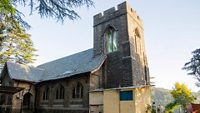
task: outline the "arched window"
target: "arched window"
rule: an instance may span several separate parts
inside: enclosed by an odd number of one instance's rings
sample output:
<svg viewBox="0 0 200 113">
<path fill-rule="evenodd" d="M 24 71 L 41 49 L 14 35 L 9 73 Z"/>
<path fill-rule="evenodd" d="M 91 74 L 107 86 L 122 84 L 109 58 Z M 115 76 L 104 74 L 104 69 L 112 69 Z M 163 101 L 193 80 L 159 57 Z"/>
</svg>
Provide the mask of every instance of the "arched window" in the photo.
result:
<svg viewBox="0 0 200 113">
<path fill-rule="evenodd" d="M 62 85 L 58 85 L 60 86 L 56 89 L 56 99 L 64 99 L 64 91 L 65 93 L 64 88 Z"/>
<path fill-rule="evenodd" d="M 83 88 L 82 84 L 78 82 L 76 86 L 76 87 L 73 88 L 72 97 L 73 98 L 83 98 Z"/>
<path fill-rule="evenodd" d="M 135 48 L 136 52 L 140 54 L 141 52 L 141 37 L 138 29 L 136 27 L 135 32 Z"/>
<path fill-rule="evenodd" d="M 110 27 L 108 27 L 104 35 L 105 39 L 106 39 L 106 43 L 105 48 L 106 46 L 106 52 L 109 53 L 113 52 L 118 50 L 118 39 L 117 32 L 114 28 Z"/>
<path fill-rule="evenodd" d="M 49 98 L 49 88 L 47 87 L 46 86 L 43 92 L 43 100 L 48 100 Z"/>
</svg>

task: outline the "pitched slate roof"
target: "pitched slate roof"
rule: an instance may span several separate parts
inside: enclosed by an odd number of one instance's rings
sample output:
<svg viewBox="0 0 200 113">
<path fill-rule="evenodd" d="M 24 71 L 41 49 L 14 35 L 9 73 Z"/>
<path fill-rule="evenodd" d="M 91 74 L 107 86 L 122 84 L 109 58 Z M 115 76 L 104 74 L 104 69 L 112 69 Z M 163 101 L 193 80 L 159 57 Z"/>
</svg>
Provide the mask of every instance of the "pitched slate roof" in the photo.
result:
<svg viewBox="0 0 200 113">
<path fill-rule="evenodd" d="M 36 82 L 40 80 L 40 78 L 44 75 L 44 71 L 45 70 L 41 69 L 35 67 L 22 64 L 15 63 L 11 62 L 8 62 L 6 63 L 8 72 L 10 77 L 12 78 L 10 79 L 24 80 L 22 81 Z"/>
<path fill-rule="evenodd" d="M 66 57 L 43 64 L 37 67 L 45 70 L 45 75 L 42 79 L 42 81 L 47 80 L 57 79 L 61 78 L 68 77 L 78 74 L 92 71 L 96 69 L 101 65 L 105 58 L 105 56 L 104 55 L 100 55 L 95 57 L 93 57 L 93 49 L 88 49 L 88 50 L 71 55 Z"/>
<path fill-rule="evenodd" d="M 105 57 L 104 55 L 100 55 L 95 57 L 93 57 L 93 49 L 89 49 L 85 51 L 84 51 L 65 57 L 46 63 L 43 64 L 36 67 L 29 66 L 21 64 L 11 63 L 12 62 L 7 62 L 7 66 L 9 74 L 10 75 L 12 79 L 22 80 L 34 82 L 38 82 L 50 80 L 59 79 L 73 76 L 79 74 L 87 72 L 90 72 L 96 69 L 101 66 L 101 65 L 105 59 Z"/>
</svg>

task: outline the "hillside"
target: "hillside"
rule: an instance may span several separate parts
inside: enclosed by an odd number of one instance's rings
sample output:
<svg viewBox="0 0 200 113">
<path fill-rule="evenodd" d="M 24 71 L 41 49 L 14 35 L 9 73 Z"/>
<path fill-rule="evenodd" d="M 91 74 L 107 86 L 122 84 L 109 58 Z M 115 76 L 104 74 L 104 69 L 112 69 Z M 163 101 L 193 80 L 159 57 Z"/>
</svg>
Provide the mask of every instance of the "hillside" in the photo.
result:
<svg viewBox="0 0 200 113">
<path fill-rule="evenodd" d="M 157 106 L 158 105 L 165 106 L 165 105 L 173 100 L 172 96 L 171 98 L 170 90 L 162 88 L 154 88 L 156 87 L 152 88 L 152 102 L 155 102 Z M 199 103 L 200 105 L 200 93 L 194 92 L 193 94 L 196 98 L 195 102 L 193 103 Z"/>
</svg>

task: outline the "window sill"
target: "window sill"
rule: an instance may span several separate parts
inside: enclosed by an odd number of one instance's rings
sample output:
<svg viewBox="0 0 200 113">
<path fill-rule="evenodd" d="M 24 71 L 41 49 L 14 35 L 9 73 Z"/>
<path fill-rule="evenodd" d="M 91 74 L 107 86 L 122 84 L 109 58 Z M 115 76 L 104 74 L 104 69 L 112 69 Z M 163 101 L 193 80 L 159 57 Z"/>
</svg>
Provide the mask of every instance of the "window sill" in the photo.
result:
<svg viewBox="0 0 200 113">
<path fill-rule="evenodd" d="M 54 102 L 64 102 L 64 99 L 55 99 Z"/>
<path fill-rule="evenodd" d="M 71 102 L 72 101 L 80 102 L 84 99 L 80 98 L 72 98 Z"/>
<path fill-rule="evenodd" d="M 42 100 L 42 102 L 48 102 L 50 100 Z"/>
</svg>

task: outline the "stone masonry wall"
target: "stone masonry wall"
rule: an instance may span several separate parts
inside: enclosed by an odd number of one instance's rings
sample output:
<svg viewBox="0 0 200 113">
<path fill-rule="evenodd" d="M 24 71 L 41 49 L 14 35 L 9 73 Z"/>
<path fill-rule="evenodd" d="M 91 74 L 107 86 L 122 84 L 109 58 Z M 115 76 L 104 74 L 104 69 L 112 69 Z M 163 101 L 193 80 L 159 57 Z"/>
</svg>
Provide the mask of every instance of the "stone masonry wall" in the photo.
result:
<svg viewBox="0 0 200 113">
<path fill-rule="evenodd" d="M 23 106 L 23 104 L 24 96 L 28 93 L 32 94 L 31 95 L 30 102 L 30 110 L 33 111 L 34 111 L 35 107 L 34 109 L 35 97 L 35 86 L 32 84 L 27 82 L 21 81 L 16 81 L 15 79 L 14 83 L 14 87 L 19 87 L 24 88 L 23 90 L 19 92 L 14 94 L 12 99 L 12 103 L 13 113 L 20 113 L 21 108 L 22 109 L 26 109 L 26 106 Z"/>
<path fill-rule="evenodd" d="M 37 100 L 36 106 L 37 108 L 37 112 L 41 112 L 56 113 L 66 113 L 64 112 L 71 113 L 88 113 L 89 107 L 89 73 L 84 74 L 76 75 L 77 76 L 73 77 L 57 80 L 44 82 L 39 84 L 36 86 L 37 94 L 36 100 Z M 78 82 L 82 84 L 83 86 L 83 98 L 81 99 L 73 99 L 72 96 L 73 92 L 73 88 L 77 85 Z M 65 92 L 64 99 L 60 100 L 57 100 L 55 99 L 56 95 L 56 90 L 59 85 L 60 85 L 64 86 Z M 43 100 L 43 94 L 45 87 L 49 87 L 50 91 L 49 94 L 49 99 L 47 100 Z"/>
</svg>

